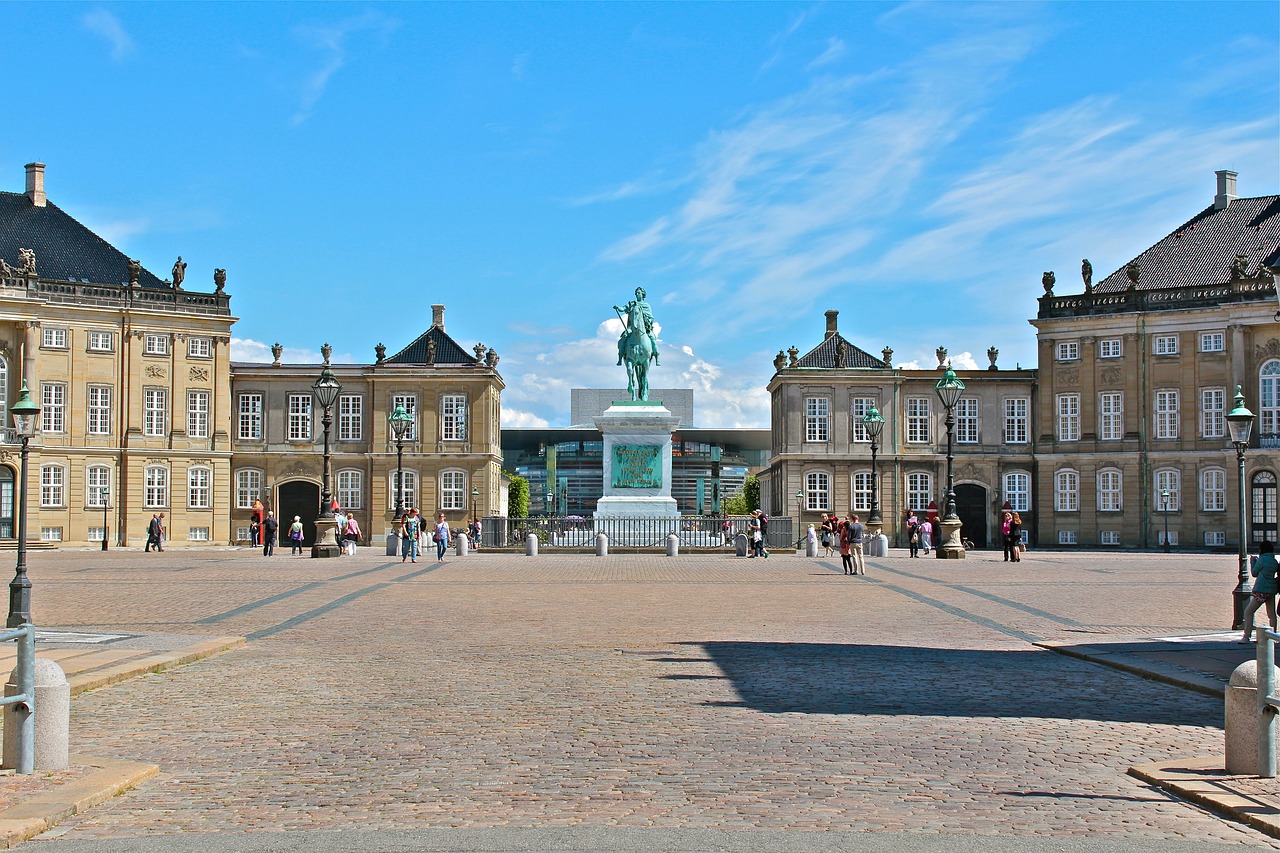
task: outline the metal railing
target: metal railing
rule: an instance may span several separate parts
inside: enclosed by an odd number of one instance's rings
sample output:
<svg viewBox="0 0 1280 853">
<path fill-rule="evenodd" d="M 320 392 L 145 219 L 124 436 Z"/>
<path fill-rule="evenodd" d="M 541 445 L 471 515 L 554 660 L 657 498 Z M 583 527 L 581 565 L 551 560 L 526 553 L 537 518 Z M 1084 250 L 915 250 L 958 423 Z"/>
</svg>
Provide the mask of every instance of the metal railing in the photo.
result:
<svg viewBox="0 0 1280 853">
<path fill-rule="evenodd" d="M 538 537 L 540 548 L 594 548 L 597 534 L 604 533 L 613 547 L 664 548 L 669 535 L 678 535 L 682 548 L 730 548 L 737 533 L 747 531 L 750 521 L 749 517 L 730 517 L 728 532 L 724 527 L 726 518 L 707 516 L 667 517 L 625 516 L 598 519 L 572 515 L 517 518 L 495 516 L 482 519 L 481 546 L 494 548 L 522 546 L 530 532 Z M 771 548 L 788 548 L 792 542 L 792 518 L 770 519 L 767 525 L 767 545 Z"/>
<path fill-rule="evenodd" d="M 0 706 L 15 705 L 15 714 L 5 722 L 6 727 L 11 723 L 17 723 L 14 767 L 15 773 L 25 775 L 34 773 L 35 733 L 35 627 L 28 623 L 0 635 L 0 641 L 17 640 L 17 660 L 15 670 L 19 694 L 0 698 Z"/>
</svg>

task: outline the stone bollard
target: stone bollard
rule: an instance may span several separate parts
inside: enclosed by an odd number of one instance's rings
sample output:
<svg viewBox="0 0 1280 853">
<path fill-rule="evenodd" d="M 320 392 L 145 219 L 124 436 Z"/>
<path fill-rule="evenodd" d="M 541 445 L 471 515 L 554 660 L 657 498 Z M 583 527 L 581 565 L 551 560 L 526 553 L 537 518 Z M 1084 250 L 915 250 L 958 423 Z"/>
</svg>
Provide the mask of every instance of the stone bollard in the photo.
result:
<svg viewBox="0 0 1280 853">
<path fill-rule="evenodd" d="M 1256 775 L 1259 769 L 1258 754 L 1259 712 L 1257 702 L 1257 660 L 1249 660 L 1239 665 L 1232 673 L 1225 694 L 1225 728 L 1226 770 L 1229 775 Z"/>
<path fill-rule="evenodd" d="M 666 538 L 666 556 L 671 557 L 677 556 L 679 552 L 679 537 L 673 533 Z"/>
<path fill-rule="evenodd" d="M 539 543 L 536 534 L 531 533 L 526 536 L 526 556 L 538 556 Z"/>
<path fill-rule="evenodd" d="M 740 532 L 734 537 L 735 551 L 735 556 L 740 557 L 747 557 L 749 545 L 746 533 Z"/>
<path fill-rule="evenodd" d="M 469 552 L 469 537 L 465 532 L 458 534 L 455 538 L 455 556 L 460 557 L 468 556 Z"/>
<path fill-rule="evenodd" d="M 400 540 L 398 533 L 393 532 L 387 534 L 386 541 L 386 556 L 393 557 L 398 555 Z"/>
<path fill-rule="evenodd" d="M 883 534 L 870 536 L 867 540 L 865 546 L 865 556 L 874 557 L 884 557 L 888 555 L 888 538 Z"/>
<path fill-rule="evenodd" d="M 596 546 L 595 550 L 596 556 L 601 557 L 608 555 L 608 538 L 606 534 L 602 532 L 597 534 L 596 539 Z"/>
<path fill-rule="evenodd" d="M 817 541 L 811 541 L 806 538 L 805 553 L 805 557 L 817 558 L 818 545 Z"/>
<path fill-rule="evenodd" d="M 69 767 L 69 740 L 70 686 L 62 668 L 54 661 L 37 657 L 35 661 L 35 744 L 34 767 L 37 771 L 60 770 Z M 6 706 L 4 711 L 3 764 L 6 768 L 16 766 L 19 726 L 9 721 L 17 713 L 12 706 Z M 15 669 L 5 687 L 5 696 L 16 695 L 20 692 Z"/>
</svg>

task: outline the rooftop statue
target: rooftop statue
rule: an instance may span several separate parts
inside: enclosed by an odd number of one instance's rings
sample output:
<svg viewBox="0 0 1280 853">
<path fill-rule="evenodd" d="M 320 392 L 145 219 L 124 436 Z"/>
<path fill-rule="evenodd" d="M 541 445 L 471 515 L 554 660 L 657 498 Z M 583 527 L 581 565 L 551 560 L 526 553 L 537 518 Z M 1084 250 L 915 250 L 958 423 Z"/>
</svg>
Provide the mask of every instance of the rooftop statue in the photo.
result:
<svg viewBox="0 0 1280 853">
<path fill-rule="evenodd" d="M 172 269 L 173 286 L 175 290 L 180 289 L 185 276 L 185 271 L 188 265 L 183 261 L 182 256 L 178 256 L 177 260 Z"/>
<path fill-rule="evenodd" d="M 623 330 L 618 342 L 618 365 L 625 365 L 628 377 L 628 389 L 632 400 L 647 401 L 649 392 L 648 370 L 650 361 L 659 366 L 657 342 L 653 334 L 654 320 L 651 308 L 646 300 L 647 292 L 641 287 L 636 287 L 634 300 L 628 302 L 625 307 L 613 306 L 623 323 Z"/>
<path fill-rule="evenodd" d="M 1093 270 L 1091 262 L 1087 258 L 1082 260 L 1081 273 L 1086 293 L 1092 292 L 1092 282 Z"/>
</svg>

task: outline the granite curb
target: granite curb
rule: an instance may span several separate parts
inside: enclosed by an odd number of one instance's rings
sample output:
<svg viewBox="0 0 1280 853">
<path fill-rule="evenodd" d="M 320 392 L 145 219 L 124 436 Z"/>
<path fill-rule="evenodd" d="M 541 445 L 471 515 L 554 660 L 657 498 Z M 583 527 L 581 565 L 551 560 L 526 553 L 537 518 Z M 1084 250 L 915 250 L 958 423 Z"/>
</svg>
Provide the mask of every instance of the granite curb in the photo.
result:
<svg viewBox="0 0 1280 853">
<path fill-rule="evenodd" d="M 140 762 L 72 754 L 70 760 L 72 765 L 86 766 L 98 769 L 83 778 L 33 796 L 18 804 L 0 811 L 0 844 L 7 849 L 48 830 L 67 818 L 81 813 L 135 786 L 158 772 L 158 765 Z"/>
<path fill-rule="evenodd" d="M 94 689 L 123 681 L 136 676 L 159 671 L 193 662 L 244 645 L 247 638 L 227 636 L 214 638 L 182 648 L 170 651 L 160 652 L 99 669 L 90 670 L 68 677 L 72 696 Z"/>
<path fill-rule="evenodd" d="M 1228 775 L 1222 768 L 1223 760 L 1217 757 L 1182 759 L 1132 766 L 1127 774 L 1273 837 L 1280 838 L 1280 804 L 1273 799 L 1233 790 L 1233 781 L 1239 779 L 1255 780 L 1252 776 L 1241 777 Z"/>
<path fill-rule="evenodd" d="M 1080 645 L 1069 643 L 1047 642 L 1035 642 L 1035 646 L 1063 655 L 1097 663 L 1149 679 L 1169 684 L 1211 696 L 1225 698 L 1226 683 L 1219 679 L 1172 664 L 1151 660 L 1140 655 L 1113 651 L 1096 646 Z"/>
</svg>

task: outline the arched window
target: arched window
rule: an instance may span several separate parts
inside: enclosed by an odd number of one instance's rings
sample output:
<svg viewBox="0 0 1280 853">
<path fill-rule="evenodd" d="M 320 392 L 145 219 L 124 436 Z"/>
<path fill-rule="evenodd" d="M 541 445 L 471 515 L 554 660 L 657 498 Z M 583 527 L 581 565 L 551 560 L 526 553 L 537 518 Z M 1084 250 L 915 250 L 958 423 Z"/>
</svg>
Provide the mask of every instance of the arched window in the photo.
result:
<svg viewBox="0 0 1280 853">
<path fill-rule="evenodd" d="M 90 507 L 101 508 L 108 504 L 110 485 L 110 467 L 98 465 L 90 465 L 86 471 L 86 505 Z"/>
<path fill-rule="evenodd" d="M 1153 497 L 1153 506 L 1160 511 L 1179 511 L 1181 506 L 1180 494 L 1181 490 L 1181 472 L 1177 469 L 1159 469 L 1155 473 L 1155 493 Z"/>
<path fill-rule="evenodd" d="M 932 493 L 932 475 L 925 472 L 908 473 L 906 486 L 907 498 L 907 509 L 922 511 L 926 510 L 930 501 L 934 499 Z"/>
<path fill-rule="evenodd" d="M 255 469 L 243 469 L 236 472 L 236 508 L 241 509 L 251 509 L 255 500 L 260 500 L 262 496 L 263 473 Z"/>
<path fill-rule="evenodd" d="M 806 475 L 805 484 L 806 506 L 808 511 L 822 511 L 830 509 L 830 475 L 824 472 L 811 472 Z"/>
<path fill-rule="evenodd" d="M 1201 506 L 1203 511 L 1226 511 L 1226 494 L 1225 487 L 1226 479 L 1225 470 L 1221 468 L 1207 468 L 1201 471 L 1200 478 Z"/>
<path fill-rule="evenodd" d="M 48 464 L 41 467 L 41 507 L 60 507 L 65 505 L 65 469 L 59 465 Z"/>
<path fill-rule="evenodd" d="M 149 508 L 166 508 L 168 504 L 168 469 L 162 466 L 152 466 L 145 469 L 144 483 L 144 507 Z"/>
<path fill-rule="evenodd" d="M 341 507 L 351 509 L 363 509 L 362 497 L 363 493 L 363 472 L 357 469 L 342 469 L 337 472 L 336 477 L 337 489 L 336 494 Z"/>
<path fill-rule="evenodd" d="M 1021 512 L 1030 512 L 1030 476 L 1027 472 L 1015 471 L 1006 473 L 1003 478 L 1003 493 L 1004 501 L 1008 503 L 1013 511 Z"/>
<path fill-rule="evenodd" d="M 1277 478 L 1272 472 L 1257 472 L 1252 479 L 1252 495 L 1251 538 L 1254 543 L 1265 541 L 1277 542 Z"/>
<path fill-rule="evenodd" d="M 1075 512 L 1079 510 L 1079 475 L 1077 471 L 1068 469 L 1055 472 L 1055 510 L 1062 512 Z"/>
<path fill-rule="evenodd" d="M 853 474 L 852 479 L 852 508 L 856 511 L 870 511 L 871 507 L 872 487 L 872 475 L 870 471 L 861 471 Z"/>
<path fill-rule="evenodd" d="M 1117 512 L 1122 510 L 1122 487 L 1123 483 L 1121 471 L 1114 469 L 1102 469 L 1097 472 L 1097 510 L 1101 512 Z"/>
<path fill-rule="evenodd" d="M 1258 424 L 1260 446 L 1265 448 L 1280 447 L 1280 359 L 1272 359 L 1263 364 L 1259 372 L 1259 390 L 1258 401 L 1259 405 Z"/>
<path fill-rule="evenodd" d="M 193 467 L 188 470 L 188 507 L 192 509 L 208 509 L 212 507 L 212 482 L 213 474 L 212 469 L 204 467 Z"/>
<path fill-rule="evenodd" d="M 454 511 L 466 509 L 466 497 L 467 479 L 464 471 L 448 470 L 440 473 L 440 509 Z"/>
</svg>

